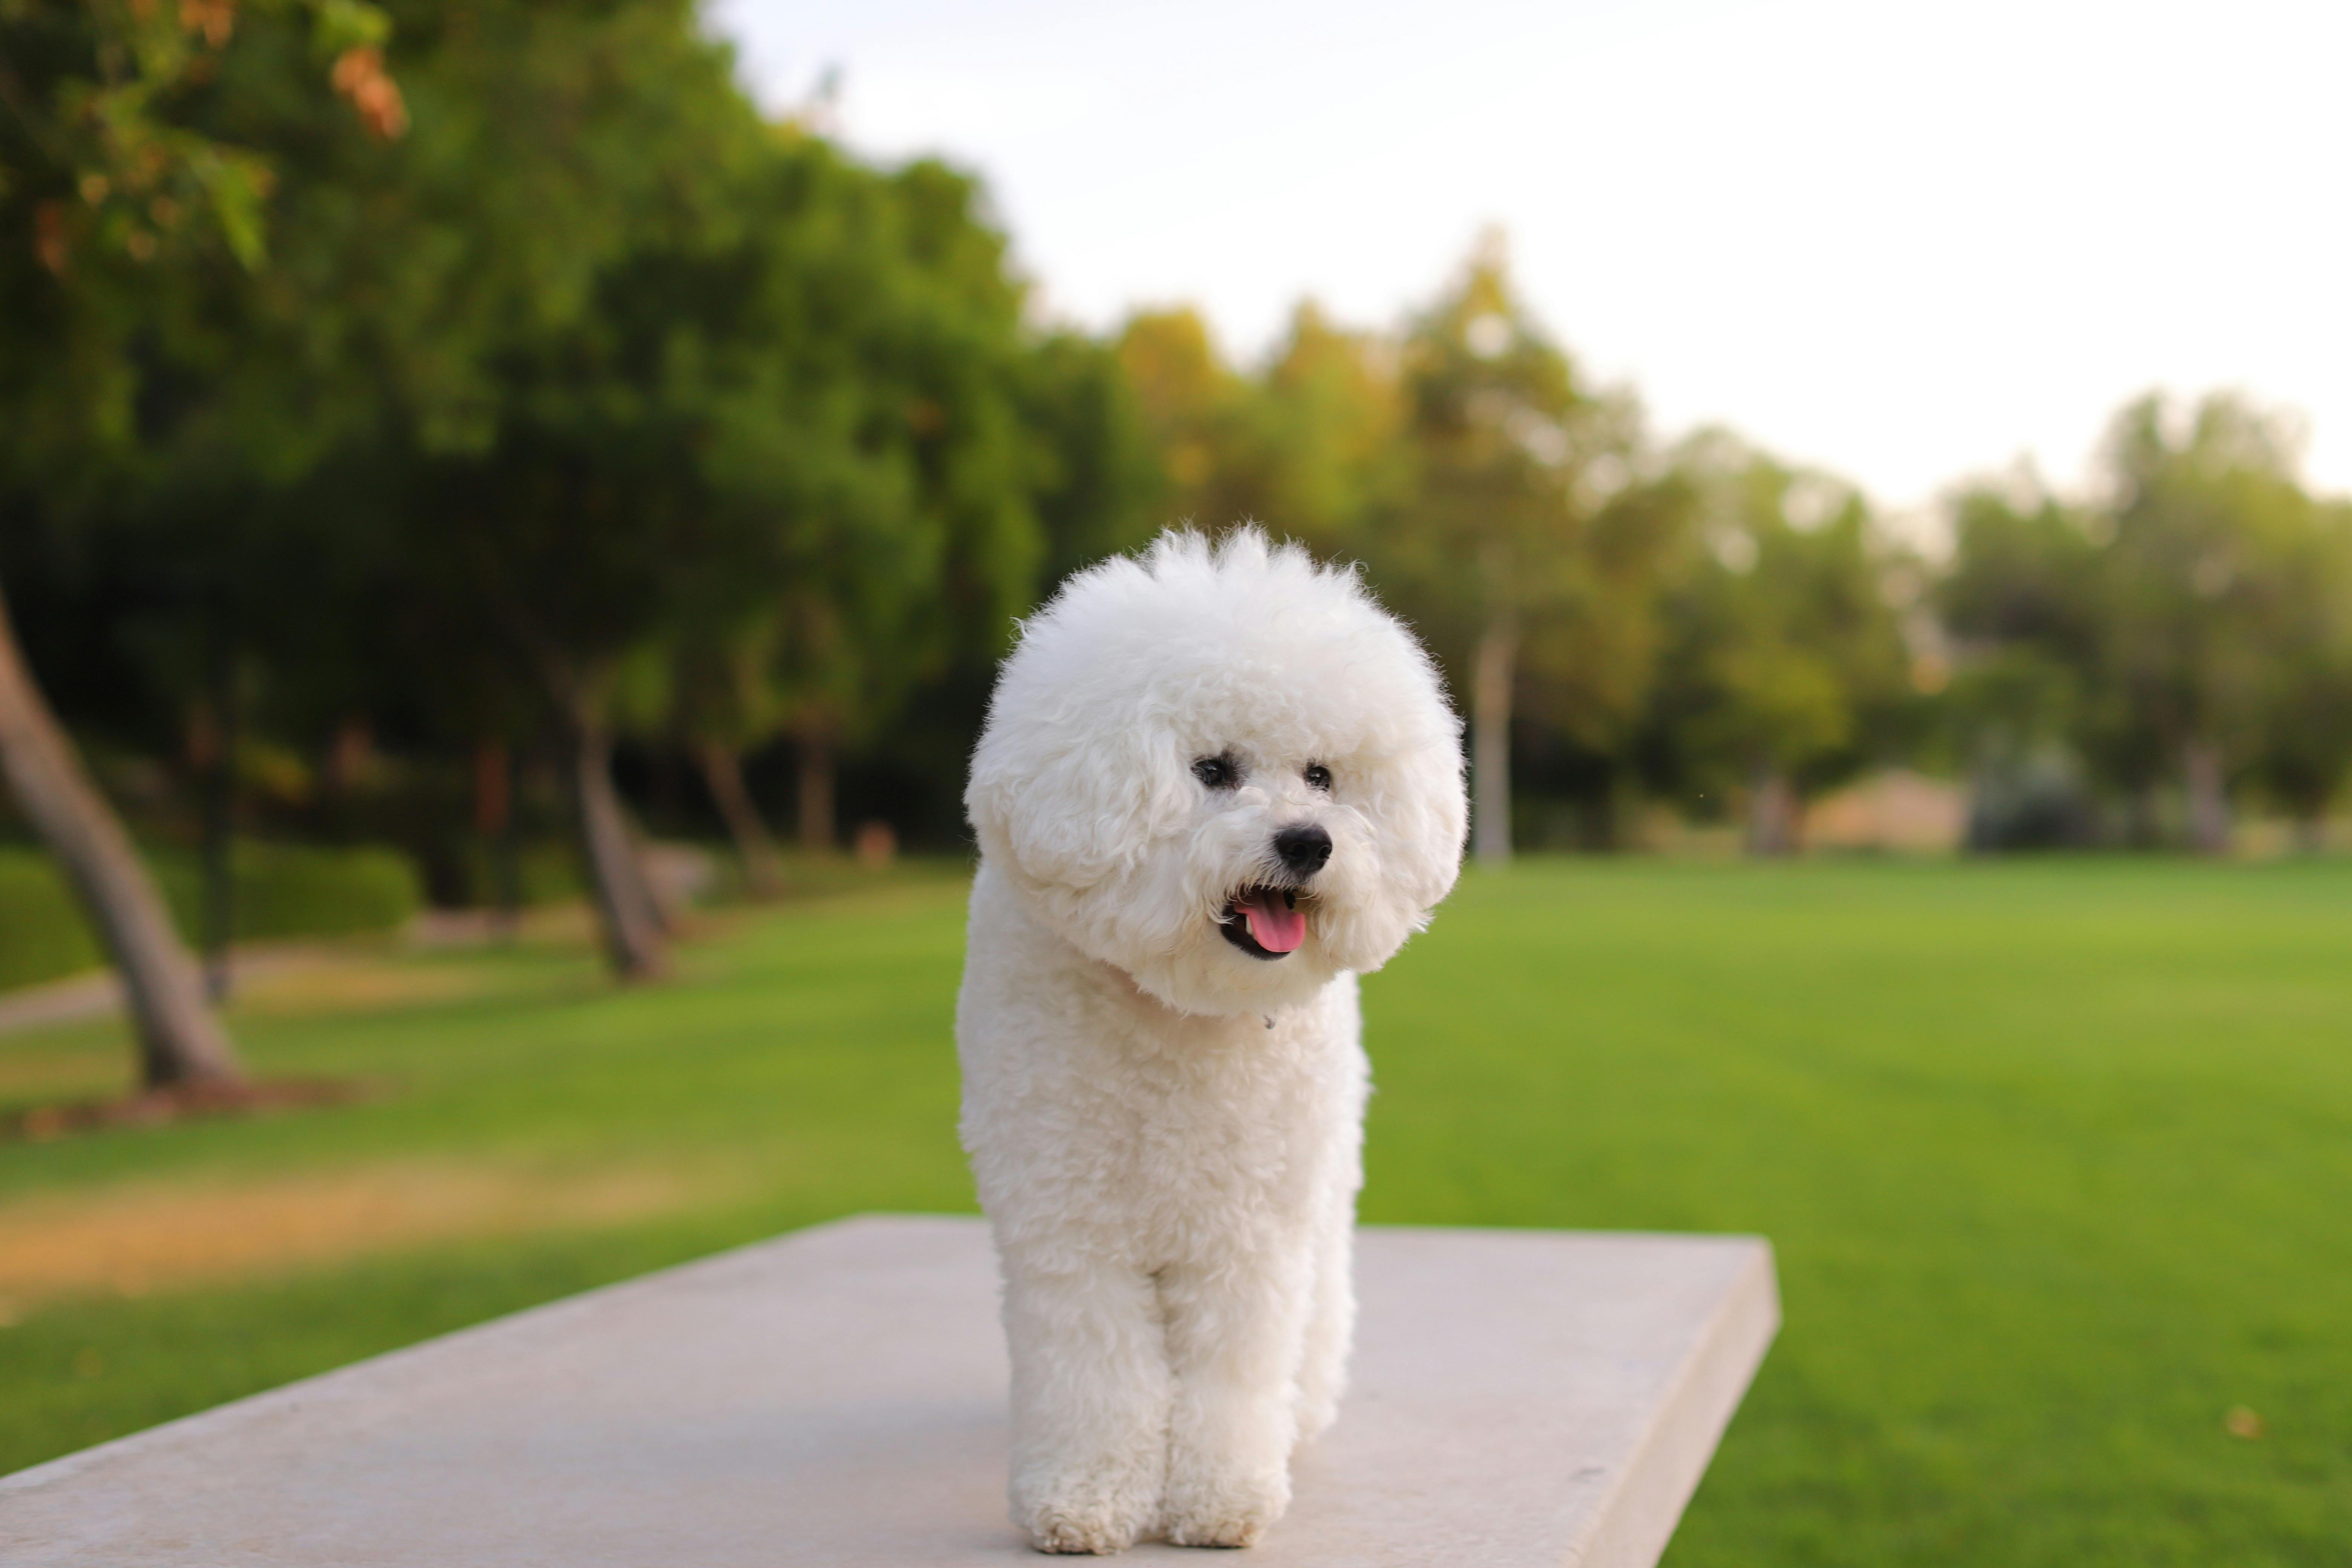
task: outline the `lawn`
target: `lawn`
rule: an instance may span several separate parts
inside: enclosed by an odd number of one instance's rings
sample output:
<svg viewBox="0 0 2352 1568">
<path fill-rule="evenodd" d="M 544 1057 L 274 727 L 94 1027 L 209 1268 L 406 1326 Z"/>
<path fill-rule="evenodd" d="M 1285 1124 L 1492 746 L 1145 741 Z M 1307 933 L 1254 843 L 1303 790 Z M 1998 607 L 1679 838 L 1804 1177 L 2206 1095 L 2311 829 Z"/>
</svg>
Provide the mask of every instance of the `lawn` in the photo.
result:
<svg viewBox="0 0 2352 1568">
<path fill-rule="evenodd" d="M 1778 1247 L 1789 1322 L 1670 1550 L 1669 1564 L 2352 1564 L 2352 865 L 2215 866 L 2113 859 L 1993 864 L 1544 862 L 1469 879 L 1434 926 L 1366 989 L 1376 1077 L 1364 1216 L 1374 1221 L 1754 1231 Z M 374 1086 L 361 1104 L 263 1119 L 0 1145 L 0 1471 L 492 1313 L 790 1226 L 865 1208 L 969 1209 L 953 1131 L 952 994 L 960 942 L 960 886 L 919 878 L 733 921 L 690 950 L 674 984 L 614 994 L 576 940 L 446 955 L 385 954 L 240 1011 L 238 1035 L 268 1070 L 340 1075 Z M 113 1025 L 0 1036 L 0 1104 L 105 1089 L 125 1049 Z"/>
</svg>

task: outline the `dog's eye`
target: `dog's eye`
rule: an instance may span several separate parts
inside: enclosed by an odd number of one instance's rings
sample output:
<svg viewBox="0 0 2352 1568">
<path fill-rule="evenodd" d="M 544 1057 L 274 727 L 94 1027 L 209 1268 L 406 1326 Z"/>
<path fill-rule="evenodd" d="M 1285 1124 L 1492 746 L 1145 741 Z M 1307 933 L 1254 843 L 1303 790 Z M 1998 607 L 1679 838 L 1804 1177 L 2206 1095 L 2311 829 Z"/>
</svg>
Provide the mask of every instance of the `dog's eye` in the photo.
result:
<svg viewBox="0 0 2352 1568">
<path fill-rule="evenodd" d="M 1197 758 L 1192 764 L 1192 773 L 1205 785 L 1213 789 L 1227 789 L 1236 786 L 1240 778 L 1240 767 L 1230 754 Z"/>
<path fill-rule="evenodd" d="M 1319 763 L 1310 763 L 1304 771 L 1304 779 L 1311 787 L 1328 793 L 1331 786 L 1332 777 L 1328 768 Z"/>
</svg>

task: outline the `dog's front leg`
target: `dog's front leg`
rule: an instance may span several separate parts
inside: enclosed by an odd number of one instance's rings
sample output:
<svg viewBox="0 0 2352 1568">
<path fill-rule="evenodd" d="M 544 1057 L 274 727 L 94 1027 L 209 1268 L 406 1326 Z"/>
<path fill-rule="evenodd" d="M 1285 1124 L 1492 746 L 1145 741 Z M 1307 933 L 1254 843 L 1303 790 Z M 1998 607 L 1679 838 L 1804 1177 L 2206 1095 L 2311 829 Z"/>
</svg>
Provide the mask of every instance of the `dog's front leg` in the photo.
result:
<svg viewBox="0 0 2352 1568">
<path fill-rule="evenodd" d="M 1160 1281 L 1171 1365 L 1175 1382 L 1171 1424 L 1165 1522 L 1169 1540 L 1178 1544 L 1237 1548 L 1254 1543 L 1286 1508 L 1290 1493 L 1288 1461 L 1297 1436 L 1297 1382 L 1309 1297 L 1307 1259 L 1297 1250 L 1253 1252 L 1210 1268 L 1197 1266 L 1167 1269 Z"/>
<path fill-rule="evenodd" d="M 1013 1366 L 1013 1462 L 1010 1495 L 1014 1521 L 1042 1552 L 1101 1553 L 1121 1551 L 1154 1526 L 1166 1470 L 1171 1380 L 1156 1293 L 1150 1277 L 1115 1262 L 1007 1254 L 1004 1316 Z"/>
<path fill-rule="evenodd" d="M 1298 1381 L 1297 1436 L 1303 1442 L 1327 1431 L 1334 1420 L 1345 1384 L 1356 1310 L 1352 1282 L 1353 1190 L 1338 1198 L 1319 1221 L 1315 1241 L 1313 1280 Z"/>
</svg>

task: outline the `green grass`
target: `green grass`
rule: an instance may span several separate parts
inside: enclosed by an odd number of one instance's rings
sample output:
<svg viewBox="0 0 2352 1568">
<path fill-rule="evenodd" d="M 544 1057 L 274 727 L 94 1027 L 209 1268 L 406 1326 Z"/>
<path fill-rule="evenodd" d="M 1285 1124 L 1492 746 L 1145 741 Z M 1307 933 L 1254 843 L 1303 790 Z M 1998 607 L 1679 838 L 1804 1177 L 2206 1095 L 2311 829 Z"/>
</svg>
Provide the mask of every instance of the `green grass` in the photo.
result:
<svg viewBox="0 0 2352 1568">
<path fill-rule="evenodd" d="M 1768 868 L 1550 861 L 1468 880 L 1433 929 L 1366 989 L 1376 1076 L 1364 1216 L 1375 1221 L 1757 1231 L 1778 1247 L 1789 1323 L 1684 1521 L 1670 1564 L 2352 1564 L 2352 865 L 2225 867 L 2112 859 L 1974 865 L 1828 862 Z M 960 888 L 947 881 L 849 895 L 763 915 L 693 951 L 677 983 L 627 995 L 605 991 L 584 952 L 562 948 L 404 961 L 465 994 L 362 1011 L 247 1015 L 238 1025 L 251 1056 L 273 1070 L 369 1076 L 390 1092 L 348 1110 L 0 1147 L 0 1213 L 131 1182 L 294 1179 L 400 1161 L 482 1164 L 558 1184 L 608 1168 L 686 1172 L 693 1196 L 655 1215 L 436 1244 L 229 1284 L 49 1304 L 0 1334 L 0 1470 L 477 1318 L 785 1227 L 864 1208 L 969 1208 L 953 1130 L 952 993 L 960 944 Z M 110 1070 L 121 1038 L 99 1027 L 0 1038 L 0 1098 L 18 1067 L 47 1087 Z M 2259 1440 L 2224 1431 L 2233 1405 L 2262 1414 Z"/>
</svg>

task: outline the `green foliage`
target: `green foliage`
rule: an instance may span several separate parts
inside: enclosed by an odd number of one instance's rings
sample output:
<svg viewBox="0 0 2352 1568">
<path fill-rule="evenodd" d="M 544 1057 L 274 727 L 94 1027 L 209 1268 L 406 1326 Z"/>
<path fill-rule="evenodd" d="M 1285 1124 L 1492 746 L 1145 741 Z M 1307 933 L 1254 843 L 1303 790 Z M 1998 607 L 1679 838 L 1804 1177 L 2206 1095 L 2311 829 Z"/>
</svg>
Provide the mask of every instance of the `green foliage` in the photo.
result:
<svg viewBox="0 0 2352 1568">
<path fill-rule="evenodd" d="M 1185 310 L 1134 317 L 1118 347 L 1173 488 L 1170 510 L 1213 527 L 1255 515 L 1329 553 L 1361 560 L 1374 585 L 1429 641 L 1466 706 L 1482 654 L 1493 665 L 1518 749 L 1554 764 L 1538 784 L 1595 795 L 1604 824 L 1637 774 L 1671 797 L 1739 794 L 1762 770 L 1809 794 L 1910 746 L 1921 724 L 1902 623 L 1918 568 L 1888 544 L 1861 498 L 1828 477 L 1789 470 L 1721 436 L 1703 436 L 1669 453 L 1654 449 L 1631 396 L 1591 387 L 1513 292 L 1498 241 L 1487 240 L 1448 289 L 1395 337 L 1344 331 L 1305 305 L 1261 372 L 1244 375 L 1222 363 L 1201 319 Z"/>
<path fill-rule="evenodd" d="M 40 479 L 54 502 L 98 488 L 120 496 L 126 463 L 176 461 L 180 482 L 266 461 L 280 447 L 297 448 L 319 384 L 302 357 L 322 336 L 268 300 L 272 223 L 305 197 L 291 174 L 350 159 L 352 144 L 396 138 L 406 126 L 400 89 L 381 68 L 388 16 L 359 0 L 191 0 L 184 5 L 12 0 L 0 12 L 0 289 L 12 303 L 0 361 L 0 487 Z M 188 378 L 226 379 L 232 394 L 208 398 Z M 289 267 L 316 268 L 299 235 Z"/>
<path fill-rule="evenodd" d="M 514 892 L 518 905 L 523 908 L 567 902 L 583 899 L 588 892 L 577 857 L 569 844 L 545 841 L 521 845 L 516 856 Z M 501 868 L 490 846 L 474 845 L 463 861 L 464 902 L 478 908 L 496 908 L 502 900 Z"/>
<path fill-rule="evenodd" d="M 1224 363 L 1204 321 L 1191 308 L 1138 313 L 1127 321 L 1117 342 L 1117 357 L 1140 416 L 1140 432 L 1156 454 L 1160 481 L 1139 466 L 1133 487 L 1157 524 L 1187 523 L 1214 531 L 1251 519 L 1343 557 L 1368 550 L 1371 527 L 1402 500 L 1412 479 L 1412 451 L 1405 432 L 1406 406 L 1393 345 L 1381 336 L 1340 329 L 1310 301 L 1301 304 L 1261 374 L 1242 374 Z"/>
<path fill-rule="evenodd" d="M 1950 499 L 1955 552 L 1942 567 L 1894 544 L 1860 494 L 1830 476 L 1789 468 L 1717 431 L 1655 450 L 1630 398 L 1593 392 L 1513 295 L 1498 247 L 1490 243 L 1401 336 L 1347 333 L 1306 306 L 1263 368 L 1245 374 L 1222 362 L 1201 318 L 1182 309 L 1132 318 L 1118 350 L 1171 484 L 1166 510 L 1213 527 L 1254 516 L 1365 566 L 1373 584 L 1423 632 L 1466 700 L 1481 647 L 1508 674 L 1515 744 L 1542 788 L 1587 792 L 1605 826 L 1629 778 L 1702 816 L 1727 800 L 1787 819 L 1750 842 L 1792 846 L 1803 801 L 1872 764 L 1906 760 L 1965 770 L 1980 804 L 1979 844 L 2086 842 L 2114 835 L 2098 797 L 2129 802 L 2125 837 L 2149 838 L 2157 784 L 2184 775 L 2210 827 L 2231 784 L 2316 825 L 2352 767 L 2352 508 L 2315 500 L 2294 477 L 2293 430 L 2238 400 L 2211 398 L 2184 419 L 2154 399 L 2124 410 L 2110 438 L 2105 495 L 2062 501 L 2028 473 L 1962 486 Z"/>
<path fill-rule="evenodd" d="M 1482 637 L 1501 637 L 1517 645 L 1517 685 L 1530 697 L 1529 709 L 1586 745 L 1610 750 L 1620 744 L 1646 697 L 1656 649 L 1655 592 L 1660 573 L 1677 539 L 1679 519 L 1641 479 L 1641 416 L 1629 398 L 1591 388 L 1515 295 L 1498 246 L 1491 240 L 1472 258 L 1460 281 L 1417 319 L 1402 345 L 1402 376 L 1411 484 L 1370 530 L 1365 550 L 1376 574 L 1457 672 L 1456 689 L 1466 691 L 1470 652 Z"/>
<path fill-rule="evenodd" d="M 1134 392 L 1145 430 L 1166 478 L 1159 509 L 1168 522 L 1217 531 L 1258 516 L 1266 510 L 1265 453 L 1258 433 L 1253 387 L 1224 363 L 1202 318 L 1192 308 L 1137 313 L 1128 321 L 1116 344 L 1118 363 Z"/>
<path fill-rule="evenodd" d="M 2056 657 L 2084 661 L 2095 646 L 2098 630 L 2095 583 L 2099 553 L 2094 521 L 2083 508 L 2066 506 L 2026 473 L 2011 487 L 1979 485 L 1960 490 L 1952 506 L 1955 543 L 1953 564 L 1939 584 L 1942 615 L 1956 636 L 1980 640 L 2034 644 Z"/>
<path fill-rule="evenodd" d="M 1567 561 L 1575 521 L 1572 460 L 1581 457 L 1577 437 L 1598 408 L 1563 351 L 1549 340 L 1513 293 L 1499 250 L 1485 247 L 1472 260 L 1462 279 L 1418 319 L 1405 342 L 1402 381 L 1415 466 L 1414 521 L 1391 548 L 1412 551 L 1416 573 L 1473 629 L 1562 590 L 1554 575 Z"/>
<path fill-rule="evenodd" d="M 2299 822 L 2315 825 L 2334 802 L 2352 765 L 2352 503 L 2312 507 L 2307 526 L 2277 542 L 2275 561 L 2282 591 L 2262 626 L 2262 657 L 2243 719 L 2233 736 L 2246 777 Z"/>
<path fill-rule="evenodd" d="M 1961 669 L 1959 718 L 1979 770 L 1997 773 L 2025 748 L 2063 745 L 2108 790 L 2145 805 L 2159 780 L 2210 758 L 2210 788 L 2234 779 L 2256 785 L 2295 817 L 2314 821 L 2336 794 L 2352 756 L 2352 513 L 2313 500 L 2295 477 L 2293 434 L 2277 419 L 2224 395 L 2183 413 L 2150 396 L 2119 413 L 2107 441 L 2107 495 L 2094 505 L 2060 502 L 2029 474 L 1962 490 L 1955 501 L 1955 561 L 1938 590 L 1943 614 L 1969 656 Z"/>
<path fill-rule="evenodd" d="M 236 936 L 243 941 L 393 931 L 415 915 L 423 906 L 423 886 L 414 864 L 395 850 L 368 847 L 343 848 L 247 840 L 235 846 L 232 874 Z M 200 889 L 195 865 L 186 856 L 158 857 L 159 879 L 180 928 L 193 938 L 199 927 Z"/>
<path fill-rule="evenodd" d="M 1191 310 L 1140 313 L 1109 342 L 1038 327 L 977 184 L 936 161 L 881 169 L 797 125 L 762 121 L 688 0 L 437 6 L 416 0 L 197 0 L 157 5 L 0 0 L 0 499 L 11 523 L 0 550 L 38 660 L 66 671 L 69 719 L 151 753 L 183 746 L 233 696 L 248 728 L 298 753 L 361 721 L 413 752 L 532 744 L 552 710 L 668 750 L 756 754 L 789 737 L 814 780 L 839 756 L 891 816 L 951 833 L 955 776 L 1013 622 L 1072 570 L 1178 521 L 1219 529 L 1251 517 L 1363 568 L 1435 649 L 1464 707 L 1476 693 L 1528 787 L 1612 815 L 1639 787 L 1685 805 L 1817 793 L 1877 759 L 1959 764 L 1987 795 L 2063 794 L 2074 838 L 2105 832 L 2092 798 L 2129 801 L 2147 831 L 2164 780 L 2194 776 L 2210 817 L 2231 787 L 2315 824 L 2352 767 L 2352 519 L 2304 491 L 2280 421 L 2226 397 L 2183 416 L 2147 399 L 2117 417 L 2104 496 L 2061 502 L 2028 477 L 1957 494 L 1954 561 L 1933 590 L 1857 494 L 1711 434 L 1661 451 L 1631 395 L 1596 386 L 1516 294 L 1496 237 L 1396 331 L 1351 331 L 1304 303 L 1264 362 L 1234 367 Z"/>
<path fill-rule="evenodd" d="M 1083 566 L 1143 544 L 1167 522 L 1160 506 L 1166 479 L 1145 429 L 1139 400 L 1113 347 L 1066 331 L 1046 336 L 1030 363 L 1024 392 L 1025 419 L 1040 445 L 1035 506 L 1045 545 L 1035 581 L 1043 592 Z"/>
<path fill-rule="evenodd" d="M 2352 1531 L 2351 1359 L 2341 1332 L 2352 1152 L 2348 870 L 2339 864 L 2224 867 L 2117 858 L 1997 865 L 1822 864 L 1757 867 L 1524 861 L 1507 878 L 1471 877 L 1430 930 L 1365 987 L 1374 1072 L 1367 1221 L 1757 1232 L 1776 1245 L 1788 1323 L 1678 1530 L 1672 1564 L 2310 1564 L 2337 1562 Z M 440 999 L 303 1016 L 256 1011 L 236 1023 L 259 1067 L 394 1081 L 397 1093 L 344 1109 L 0 1147 L 0 1198 L 119 1191 L 123 1183 L 317 1182 L 384 1167 L 535 1173 L 560 1184 L 655 1169 L 687 1184 L 677 1208 L 635 1221 L 425 1244 L 233 1285 L 61 1303 L 0 1332 L 0 1469 L 494 1314 L 804 1223 L 873 1208 L 969 1212 L 949 1035 L 964 909 L 958 879 L 785 909 L 694 952 L 674 985 L 617 995 L 594 986 L 587 952 L 543 948 L 400 960 Z M 98 1092 L 120 1068 L 113 1034 L 90 1026 L 0 1037 L 0 1084 L 43 1067 Z M 2268 1432 L 2251 1443 L 2222 1428 L 2233 1405 L 2260 1411 Z"/>
<path fill-rule="evenodd" d="M 392 30 L 385 13 L 362 0 L 247 0 L 242 17 L 236 0 L 199 0 L 177 5 L 113 0 L 77 5 L 52 0 L 9 0 L 0 6 L 0 35 L 6 42 L 0 92 L 13 114 L 0 140 L 0 198 L 29 219 L 30 253 L 51 274 L 66 279 L 80 265 L 119 258 L 142 267 L 171 248 L 221 245 L 247 269 L 259 266 L 265 252 L 262 210 L 274 179 L 268 161 L 189 121 L 201 117 L 200 100 L 219 76 L 239 22 L 268 27 L 308 17 L 317 87 L 332 85 L 360 104 L 380 133 L 396 134 L 398 97 L 357 90 L 365 70 L 353 51 L 379 51 Z"/>
<path fill-rule="evenodd" d="M 1130 541 L 1142 451 L 1117 371 L 1100 347 L 1059 336 L 1034 342 L 1021 322 L 1022 297 L 971 179 L 931 162 L 880 176 L 814 141 L 791 135 L 772 159 L 782 195 L 747 194 L 746 206 L 768 215 L 736 276 L 762 275 L 761 297 L 713 340 L 764 374 L 740 405 L 740 449 L 766 465 L 758 483 L 751 462 L 711 479 L 691 515 L 701 538 L 667 552 L 675 587 L 662 603 L 656 571 L 638 578 L 656 620 L 646 633 L 668 681 L 662 700 L 630 715 L 637 727 L 741 752 L 789 732 L 800 750 L 803 779 L 828 774 L 837 748 L 870 748 L 892 731 L 915 692 L 963 684 L 999 657 L 1019 616 L 1043 593 L 1042 559 Z M 921 764 L 942 775 L 959 766 L 973 714 Z M 709 300 L 730 286 L 726 277 L 696 282 L 691 296 Z M 735 531 L 740 548 L 710 549 L 717 525 Z M 804 816 L 803 828 L 823 837 L 831 825 Z"/>
<path fill-rule="evenodd" d="M 95 942 L 52 860 L 33 851 L 0 849 L 0 987 L 28 984 L 88 969 L 100 962 Z"/>
<path fill-rule="evenodd" d="M 336 848 L 248 841 L 236 848 L 232 872 L 236 936 L 248 940 L 331 936 L 394 930 L 423 907 L 422 883 L 413 864 L 399 852 L 381 847 Z M 0 988 L 42 981 L 96 966 L 101 960 L 76 900 L 49 859 L 32 851 L 0 847 Z M 201 926 L 200 879 L 194 856 L 167 849 L 147 857 L 182 934 L 193 941 Z"/>
<path fill-rule="evenodd" d="M 1327 553 L 1345 557 L 1371 548 L 1370 531 L 1402 505 L 1414 476 L 1413 449 L 1405 431 L 1407 406 L 1392 346 L 1375 334 L 1343 330 L 1309 300 L 1295 310 L 1287 334 L 1261 377 L 1263 440 L 1274 458 L 1266 479 L 1265 515 Z"/>
<path fill-rule="evenodd" d="M 1858 492 L 1823 476 L 1789 469 L 1716 433 L 1696 437 L 1676 455 L 1677 477 L 1696 499 L 1696 526 L 1689 554 L 1664 591 L 1665 647 L 1651 752 L 1670 787 L 1727 794 L 1761 775 L 1785 778 L 1802 795 L 1837 784 L 1873 759 L 1872 743 L 1910 694 L 1910 662 L 1888 586 L 1896 563 Z"/>
<path fill-rule="evenodd" d="M 797 126 L 762 122 L 688 0 L 553 8 L 517 0 L 465 7 L 281 0 L 230 15 L 193 0 L 163 32 L 194 64 L 154 63 L 151 119 L 203 156 L 245 158 L 268 198 L 246 225 L 269 249 L 220 239 L 68 266 L 30 240 L 11 253 L 41 329 L 0 335 L 0 497 L 46 544 L 9 561 L 124 563 L 88 574 L 110 663 L 128 666 L 173 742 L 236 698 L 240 720 L 301 751 L 358 721 L 431 748 L 528 742 L 546 720 L 756 747 L 785 730 L 823 747 L 874 745 L 919 689 L 958 690 L 994 659 L 1056 565 L 1142 535 L 1140 495 L 1158 482 L 1126 388 L 1101 346 L 1036 332 L 974 182 L 932 161 L 877 170 Z M 5 16 L 46 72 L 35 86 L 65 85 L 122 16 L 23 1 Z M 0 233 L 37 229 L 37 193 L 0 188 Z M 959 697 L 946 713 L 958 733 L 919 749 L 959 752 L 978 699 Z"/>
</svg>

